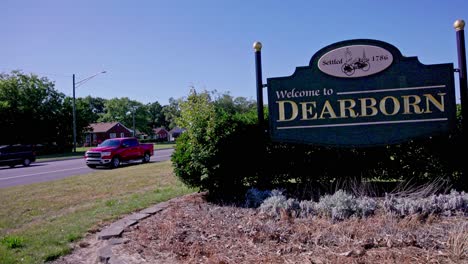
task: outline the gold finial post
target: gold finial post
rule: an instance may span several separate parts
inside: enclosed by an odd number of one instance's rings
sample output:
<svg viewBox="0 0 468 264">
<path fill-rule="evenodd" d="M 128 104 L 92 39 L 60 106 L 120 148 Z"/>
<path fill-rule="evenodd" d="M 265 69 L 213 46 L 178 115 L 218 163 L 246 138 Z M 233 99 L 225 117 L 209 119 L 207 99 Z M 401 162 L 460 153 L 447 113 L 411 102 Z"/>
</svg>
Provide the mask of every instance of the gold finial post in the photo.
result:
<svg viewBox="0 0 468 264">
<path fill-rule="evenodd" d="M 262 47 L 262 46 L 261 42 L 256 41 L 255 43 L 254 41 L 253 47 L 255 51 L 261 51 Z"/>
<path fill-rule="evenodd" d="M 259 127 L 263 132 L 264 124 L 264 114 L 263 107 L 264 109 L 263 100 L 263 85 L 261 56 L 261 52 L 262 44 L 257 41 L 253 43 L 253 47 L 255 51 L 255 63 L 256 73 L 257 107 L 257 111 L 258 123 Z"/>
<path fill-rule="evenodd" d="M 462 144 L 461 148 L 465 150 L 468 146 L 468 89 L 467 70 L 466 53 L 464 31 L 465 22 L 460 19 L 455 21 L 454 26 L 456 33 L 457 46 L 458 60 L 458 66 L 459 84 L 461 104 L 461 112 L 462 116 L 461 120 L 462 124 Z M 462 168 L 463 178 L 464 178 L 462 182 L 464 186 L 463 188 L 468 188 L 468 164 L 464 164 Z"/>
<path fill-rule="evenodd" d="M 459 19 L 455 21 L 453 25 L 456 31 L 464 30 L 465 25 L 465 21 L 461 19 Z"/>
</svg>

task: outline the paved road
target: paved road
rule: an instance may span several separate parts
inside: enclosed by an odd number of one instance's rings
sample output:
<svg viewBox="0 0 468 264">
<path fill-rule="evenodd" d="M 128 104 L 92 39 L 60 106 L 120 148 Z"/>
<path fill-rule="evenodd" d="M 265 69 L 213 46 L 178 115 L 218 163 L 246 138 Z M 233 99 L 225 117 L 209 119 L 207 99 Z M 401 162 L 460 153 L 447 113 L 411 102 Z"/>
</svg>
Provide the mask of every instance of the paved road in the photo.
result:
<svg viewBox="0 0 468 264">
<path fill-rule="evenodd" d="M 13 168 L 5 167 L 0 167 L 0 188 L 2 188 L 19 185 L 50 181 L 76 175 L 81 175 L 96 171 L 87 167 L 83 159 L 79 158 L 80 159 L 71 159 L 58 161 L 42 162 L 32 163 L 30 167 L 17 166 Z M 151 158 L 151 162 L 169 160 L 174 149 L 162 149 L 155 151 L 155 155 Z"/>
</svg>

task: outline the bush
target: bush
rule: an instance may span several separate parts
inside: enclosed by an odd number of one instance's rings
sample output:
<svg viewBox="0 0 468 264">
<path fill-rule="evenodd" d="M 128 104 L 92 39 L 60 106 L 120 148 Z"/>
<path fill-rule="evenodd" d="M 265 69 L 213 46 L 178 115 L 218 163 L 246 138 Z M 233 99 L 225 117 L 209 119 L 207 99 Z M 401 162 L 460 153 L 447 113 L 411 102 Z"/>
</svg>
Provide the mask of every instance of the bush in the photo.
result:
<svg viewBox="0 0 468 264">
<path fill-rule="evenodd" d="M 151 138 L 147 139 L 140 139 L 139 142 L 142 143 L 154 143 L 158 142 L 158 139 L 154 139 Z"/>
<path fill-rule="evenodd" d="M 305 200 L 304 200 L 299 203 L 300 211 L 300 217 L 304 218 L 311 217 L 317 214 L 317 205 L 313 201 Z"/>
<path fill-rule="evenodd" d="M 39 144 L 34 146 L 34 150 L 36 151 L 36 155 L 40 156 L 41 155 L 59 154 L 72 152 L 73 148 L 73 146 L 72 145 L 68 145 L 64 146 L 65 145 L 49 144 Z"/>
<path fill-rule="evenodd" d="M 289 216 L 306 218 L 318 215 L 325 217 L 329 217 L 333 220 L 345 220 L 352 216 L 359 217 L 366 217 L 374 214 L 377 207 L 377 203 L 375 200 L 368 197 L 356 197 L 340 190 L 331 195 L 326 195 L 321 197 L 319 202 L 317 204 L 311 200 L 303 200 L 299 202 L 298 200 L 291 198 L 288 199 L 283 193 L 275 190 L 269 193 L 263 192 L 259 193 L 255 192 L 257 197 L 263 198 L 265 195 L 271 195 L 263 201 L 259 208 L 260 211 L 268 215 L 276 218 L 280 218 L 282 212 L 286 212 Z"/>
<path fill-rule="evenodd" d="M 260 207 L 260 211 L 268 215 L 276 218 L 280 218 L 282 211 L 286 213 L 291 216 L 296 217 L 300 215 L 300 205 L 298 201 L 294 199 L 290 198 L 286 198 L 283 194 L 277 193 L 268 198 L 262 203 Z"/>
<path fill-rule="evenodd" d="M 228 113 L 213 102 L 209 93 L 205 92 L 198 94 L 193 90 L 186 100 L 180 104 L 181 116 L 177 121 L 179 126 L 188 129 L 177 140 L 172 158 L 175 174 L 187 185 L 209 191 L 210 197 L 224 200 L 243 201 L 245 192 L 249 186 L 256 186 L 258 178 L 257 166 L 262 163 L 259 157 L 263 157 L 262 152 L 262 136 L 255 123 L 255 115 L 252 111 L 241 114 L 235 113 Z"/>
<path fill-rule="evenodd" d="M 270 142 L 267 146 L 265 160 L 266 164 L 264 174 L 268 176 L 271 183 L 276 184 L 272 188 L 287 185 L 292 181 L 298 184 L 292 187 L 300 194 L 315 187 L 315 192 L 329 192 L 338 188 L 339 184 L 352 179 L 357 181 L 370 180 L 376 180 L 380 182 L 391 181 L 412 181 L 416 186 L 432 181 L 437 178 L 444 178 L 450 184 L 462 190 L 462 170 L 463 164 L 462 155 L 456 154 L 454 150 L 460 146 L 461 139 L 450 135 L 417 140 L 396 145 L 382 146 L 361 149 L 325 147 L 306 145 Z M 376 185 L 376 192 L 383 194 L 380 187 Z M 304 194 L 304 198 L 315 195 L 309 192 Z M 322 185 L 322 189 L 317 187 Z"/>
<path fill-rule="evenodd" d="M 353 179 L 359 183 L 364 180 L 393 181 L 412 181 L 418 185 L 441 177 L 454 186 L 460 186 L 463 157 L 452 151 L 460 146 L 461 138 L 459 129 L 448 135 L 441 135 L 394 145 L 359 148 L 339 148 L 272 142 L 268 138 L 258 126 L 255 108 L 244 112 L 231 107 L 223 106 L 223 101 L 213 100 L 208 92 L 198 93 L 192 90 L 187 99 L 180 104 L 181 114 L 177 121 L 177 125 L 188 129 L 178 138 L 172 158 L 175 173 L 186 185 L 208 191 L 212 198 L 235 201 L 252 206 L 258 205 L 256 201 L 245 201 L 245 193 L 249 188 L 266 189 L 285 188 L 286 192 L 304 200 L 310 199 L 317 200 L 321 193 L 327 193 L 338 188 L 340 183 Z M 372 212 L 373 202 L 364 200 L 357 214 L 367 215 Z M 346 217 L 348 209 L 336 207 L 335 211 L 336 217 Z"/>
<path fill-rule="evenodd" d="M 414 214 L 421 214 L 425 215 L 434 214 L 450 215 L 457 212 L 468 213 L 468 194 L 464 192 L 458 192 L 455 190 L 451 190 L 450 194 L 442 194 L 436 195 L 434 194 L 427 197 L 413 198 L 415 197 L 398 197 L 395 195 L 386 195 L 383 205 L 384 209 L 389 213 L 400 216 L 406 216 Z"/>
<path fill-rule="evenodd" d="M 348 218 L 352 216 L 361 217 L 366 217 L 373 214 L 377 206 L 377 202 L 373 199 L 366 197 L 356 197 L 341 190 L 340 190 L 331 195 L 326 195 L 322 197 L 316 207 L 318 212 L 323 215 L 331 217 L 334 220 L 343 220 Z"/>
</svg>

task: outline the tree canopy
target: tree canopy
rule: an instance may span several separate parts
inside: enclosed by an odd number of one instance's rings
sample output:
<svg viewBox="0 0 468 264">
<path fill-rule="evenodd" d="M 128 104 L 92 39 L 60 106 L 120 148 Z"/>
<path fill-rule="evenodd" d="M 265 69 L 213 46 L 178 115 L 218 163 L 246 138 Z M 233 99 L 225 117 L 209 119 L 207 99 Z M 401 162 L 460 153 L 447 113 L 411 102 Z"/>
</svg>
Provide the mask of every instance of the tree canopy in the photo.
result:
<svg viewBox="0 0 468 264">
<path fill-rule="evenodd" d="M 0 138 L 1 144 L 25 143 L 41 143 L 46 142 L 51 143 L 64 144 L 71 141 L 72 128 L 68 124 L 72 117 L 71 105 L 70 102 L 65 100 L 65 95 L 55 90 L 54 83 L 43 77 L 41 78 L 33 74 L 28 75 L 18 71 L 14 71 L 9 74 L 0 74 L 0 124 L 2 136 Z"/>
<path fill-rule="evenodd" d="M 33 144 L 53 144 L 71 148 L 73 143 L 72 132 L 73 127 L 72 98 L 56 90 L 54 82 L 44 77 L 40 77 L 34 74 L 25 74 L 20 71 L 14 71 L 8 74 L 0 73 L 0 124 L 1 130 L 0 144 L 16 144 L 20 143 Z M 156 101 L 145 104 L 127 97 L 107 99 L 96 97 L 89 96 L 75 99 L 76 111 L 77 144 L 82 143 L 90 124 L 98 122 L 120 122 L 128 128 L 133 130 L 133 117 L 135 117 L 135 126 L 136 130 L 151 136 L 153 128 L 163 127 L 169 130 L 177 126 L 177 119 L 181 118 L 181 103 L 187 105 L 185 98 L 169 98 L 169 105 L 162 105 Z M 249 100 L 243 97 L 234 97 L 227 93 L 220 94 L 215 91 L 210 92 L 206 91 L 199 95 L 207 96 L 207 100 L 212 101 L 217 110 L 228 114 L 251 112 L 256 106 L 255 101 Z M 187 119 L 186 115 L 181 120 Z"/>
</svg>

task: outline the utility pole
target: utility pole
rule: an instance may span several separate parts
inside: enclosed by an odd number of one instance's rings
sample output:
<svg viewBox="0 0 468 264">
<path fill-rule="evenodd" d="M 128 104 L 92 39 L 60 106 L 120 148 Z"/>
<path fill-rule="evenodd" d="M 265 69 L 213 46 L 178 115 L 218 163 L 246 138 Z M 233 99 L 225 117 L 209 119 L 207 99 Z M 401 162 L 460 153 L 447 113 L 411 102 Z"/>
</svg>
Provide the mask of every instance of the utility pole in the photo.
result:
<svg viewBox="0 0 468 264">
<path fill-rule="evenodd" d="M 134 138 L 136 134 L 135 131 L 135 110 L 134 108 L 132 114 L 133 112 L 133 136 Z"/>
<path fill-rule="evenodd" d="M 77 132 L 76 129 L 76 102 L 75 91 L 76 87 L 81 85 L 98 75 L 101 74 L 106 73 L 106 71 L 102 71 L 98 73 L 82 80 L 77 82 L 75 82 L 75 74 L 72 75 L 73 83 L 73 99 L 72 103 L 73 113 L 73 152 L 76 153 L 76 144 L 77 146 L 76 139 Z"/>
<path fill-rule="evenodd" d="M 76 110 L 75 93 L 75 74 L 73 74 L 73 103 L 72 101 L 73 107 L 72 105 L 73 109 L 73 152 L 76 153 Z"/>
</svg>

